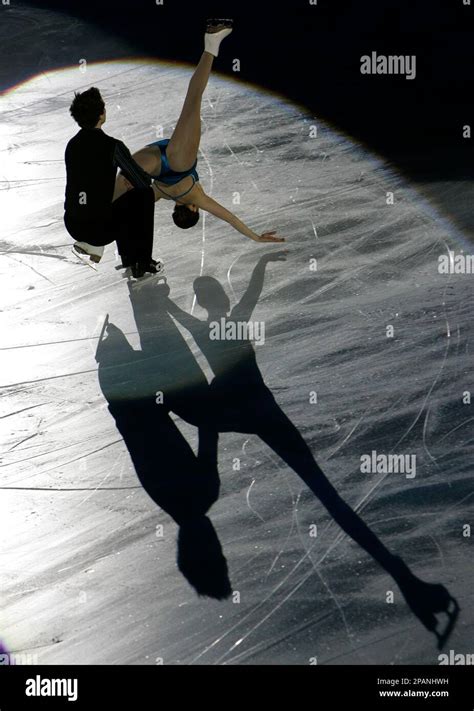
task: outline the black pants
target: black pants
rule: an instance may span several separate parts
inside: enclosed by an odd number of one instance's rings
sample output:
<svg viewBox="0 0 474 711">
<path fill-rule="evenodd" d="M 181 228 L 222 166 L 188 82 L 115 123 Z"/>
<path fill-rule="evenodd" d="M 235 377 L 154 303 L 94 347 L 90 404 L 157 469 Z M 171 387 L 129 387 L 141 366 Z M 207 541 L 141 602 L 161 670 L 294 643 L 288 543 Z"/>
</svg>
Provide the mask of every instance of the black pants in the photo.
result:
<svg viewBox="0 0 474 711">
<path fill-rule="evenodd" d="M 95 246 L 104 246 L 116 240 L 119 254 L 123 259 L 132 262 L 140 261 L 149 262 L 152 256 L 154 220 L 154 195 L 152 187 L 145 189 L 134 189 L 127 192 L 111 204 L 111 219 L 92 222 L 82 222 L 65 213 L 64 220 L 67 231 L 75 241 L 82 241 Z"/>
</svg>

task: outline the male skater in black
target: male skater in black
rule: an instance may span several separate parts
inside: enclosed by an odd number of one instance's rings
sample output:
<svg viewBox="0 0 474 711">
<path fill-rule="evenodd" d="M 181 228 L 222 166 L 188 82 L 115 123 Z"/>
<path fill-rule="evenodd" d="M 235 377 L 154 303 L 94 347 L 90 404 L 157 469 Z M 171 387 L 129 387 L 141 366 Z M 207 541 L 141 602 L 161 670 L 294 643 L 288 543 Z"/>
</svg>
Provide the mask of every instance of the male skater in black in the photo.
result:
<svg viewBox="0 0 474 711">
<path fill-rule="evenodd" d="M 73 252 L 92 265 L 100 261 L 105 246 L 116 240 L 123 267 L 131 267 L 133 277 L 142 277 L 146 272 L 157 273 L 163 271 L 163 263 L 152 259 L 155 196 L 151 184 L 151 178 L 134 160 L 123 142 L 108 135 L 101 130 L 106 118 L 105 104 L 98 89 L 94 87 L 76 94 L 70 108 L 70 113 L 81 129 L 69 142 L 65 152 L 67 178 L 64 221 L 66 228 L 75 241 Z M 133 188 L 114 200 L 114 192 L 118 167 Z"/>
</svg>

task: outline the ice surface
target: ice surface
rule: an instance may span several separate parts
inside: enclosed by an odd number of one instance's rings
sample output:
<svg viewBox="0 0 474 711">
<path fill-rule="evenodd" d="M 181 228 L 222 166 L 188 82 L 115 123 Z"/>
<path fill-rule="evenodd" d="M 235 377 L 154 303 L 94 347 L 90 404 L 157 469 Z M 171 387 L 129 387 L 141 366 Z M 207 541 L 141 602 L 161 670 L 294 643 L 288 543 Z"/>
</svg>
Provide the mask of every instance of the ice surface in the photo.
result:
<svg viewBox="0 0 474 711">
<path fill-rule="evenodd" d="M 74 90 L 93 85 L 100 87 L 108 106 L 107 132 L 124 140 L 132 151 L 172 130 L 191 71 L 174 65 L 130 62 L 90 65 L 85 76 L 76 68 L 43 75 L 1 98 L 1 367 L 2 606 L 0 636 L 9 649 L 38 653 L 40 663 L 216 663 L 325 664 L 437 664 L 436 642 L 409 610 L 392 578 L 343 533 L 299 477 L 254 435 L 223 433 L 219 442 L 220 498 L 209 513 L 226 555 L 233 590 L 240 592 L 240 601 L 199 598 L 176 568 L 176 525 L 143 491 L 99 384 L 96 350 L 105 315 L 137 352 L 142 347 L 126 280 L 117 269 L 113 246 L 108 247 L 97 274 L 74 260 L 63 223 L 64 149 L 75 128 L 67 112 Z M 473 276 L 438 274 L 438 255 L 466 248 L 455 231 L 407 182 L 364 149 L 300 109 L 255 89 L 213 77 L 204 100 L 202 149 L 198 167 L 204 189 L 259 231 L 275 228 L 288 239 L 288 261 L 269 263 L 254 317 L 266 324 L 266 343 L 256 348 L 258 367 L 281 408 L 298 428 L 330 481 L 377 535 L 424 580 L 443 583 L 458 600 L 462 611 L 449 645 L 458 652 L 470 652 L 472 555 L 462 527 L 472 522 L 473 405 L 463 404 L 463 392 L 473 390 L 471 361 Z M 259 258 L 279 248 L 253 244 L 213 217 L 203 217 L 195 229 L 183 232 L 174 227 L 169 204 L 157 206 L 154 255 L 165 259 L 172 302 L 202 320 L 206 314 L 194 301 L 193 279 L 202 273 L 219 279 L 234 303 L 243 295 Z M 187 330 L 169 318 L 154 333 L 153 346 L 169 381 L 182 393 L 213 373 Z M 417 455 L 417 477 L 360 473 L 360 456 L 373 450 Z M 196 451 L 198 429 L 173 415 L 173 421 Z M 154 444 L 158 472 L 170 440 L 158 435 Z M 143 323 L 153 326 L 153 312 L 146 312 Z M 394 590 L 394 604 L 385 603 L 388 590 Z M 309 138 L 311 125 L 318 126 L 318 138 Z M 318 404 L 310 404 L 310 392 L 317 391 Z M 317 524 L 317 538 L 309 536 L 310 525 Z M 310 259 L 317 258 L 317 271 L 310 271 Z M 131 396 L 124 381 L 123 400 Z M 385 202 L 393 190 L 394 206 Z"/>
</svg>

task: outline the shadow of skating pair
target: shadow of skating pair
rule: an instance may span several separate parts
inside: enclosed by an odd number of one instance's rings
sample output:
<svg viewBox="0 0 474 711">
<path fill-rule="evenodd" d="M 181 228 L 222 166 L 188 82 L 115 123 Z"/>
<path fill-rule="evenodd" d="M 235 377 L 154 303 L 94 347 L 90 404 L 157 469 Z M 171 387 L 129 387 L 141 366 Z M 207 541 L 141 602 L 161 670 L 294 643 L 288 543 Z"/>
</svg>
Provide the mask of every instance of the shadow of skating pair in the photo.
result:
<svg viewBox="0 0 474 711">
<path fill-rule="evenodd" d="M 409 607 L 427 629 L 434 634 L 441 650 L 454 627 L 459 611 L 457 602 L 443 585 L 424 582 L 414 575 L 401 558 L 391 553 L 359 516 L 339 495 L 317 463 L 310 449 L 296 427 L 283 412 L 265 383 L 258 366 L 253 345 L 248 341 L 211 340 L 209 324 L 222 318 L 239 323 L 250 319 L 262 291 L 266 267 L 270 262 L 285 260 L 286 252 L 276 252 L 262 256 L 254 269 L 247 289 L 238 303 L 231 309 L 229 298 L 220 283 L 212 277 L 199 277 L 193 282 L 196 301 L 208 314 L 207 320 L 201 320 L 181 309 L 171 300 L 169 285 L 152 279 L 138 290 L 129 284 L 129 293 L 142 349 L 135 352 L 119 328 L 107 322 L 97 350 L 99 381 L 111 413 L 127 447 L 141 483 L 153 500 L 174 519 L 178 526 L 178 567 L 199 594 L 220 599 L 228 597 L 232 590 L 225 556 L 208 512 L 219 496 L 218 435 L 226 431 L 255 434 L 303 480 L 346 534 L 363 548 L 397 583 Z M 215 375 L 210 385 L 177 325 L 190 333 Z M 199 443 L 197 456 L 172 419 L 171 412 L 198 428 Z"/>
</svg>

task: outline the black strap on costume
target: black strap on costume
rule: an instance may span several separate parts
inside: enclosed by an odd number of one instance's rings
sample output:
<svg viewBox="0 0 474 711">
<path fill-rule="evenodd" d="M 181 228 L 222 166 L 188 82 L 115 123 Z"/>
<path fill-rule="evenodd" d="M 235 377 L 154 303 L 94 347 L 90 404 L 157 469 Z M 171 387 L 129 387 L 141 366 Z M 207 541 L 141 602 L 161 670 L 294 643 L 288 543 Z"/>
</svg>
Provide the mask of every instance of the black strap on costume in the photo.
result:
<svg viewBox="0 0 474 711">
<path fill-rule="evenodd" d="M 157 185 L 155 180 L 153 181 L 158 190 L 159 190 L 170 199 L 176 202 L 181 198 L 188 194 L 193 188 L 197 181 L 196 180 L 194 176 L 195 175 L 190 174 L 192 178 L 193 182 L 193 183 L 190 188 L 183 193 L 175 197 L 174 197 L 165 191 L 160 187 Z"/>
</svg>

